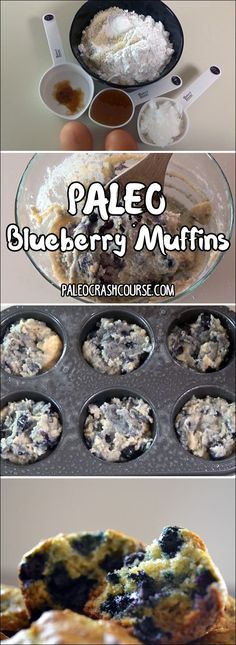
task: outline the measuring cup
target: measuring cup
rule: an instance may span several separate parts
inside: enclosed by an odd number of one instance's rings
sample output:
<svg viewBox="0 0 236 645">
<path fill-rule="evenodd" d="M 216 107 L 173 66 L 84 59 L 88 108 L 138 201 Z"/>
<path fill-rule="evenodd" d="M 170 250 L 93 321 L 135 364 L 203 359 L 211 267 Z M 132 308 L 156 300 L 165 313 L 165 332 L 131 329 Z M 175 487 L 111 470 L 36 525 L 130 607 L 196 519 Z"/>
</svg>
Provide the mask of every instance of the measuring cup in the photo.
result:
<svg viewBox="0 0 236 645">
<path fill-rule="evenodd" d="M 111 129 L 118 128 L 125 126 L 132 120 L 136 107 L 141 104 L 159 96 L 177 89 L 177 87 L 182 87 L 182 80 L 179 76 L 175 75 L 169 78 L 164 78 L 152 85 L 140 89 L 136 91 L 128 92 L 122 89 L 108 88 L 100 91 L 94 98 L 90 105 L 89 113 L 89 117 L 92 122 L 102 127 Z M 130 104 L 130 115 L 127 120 L 118 124 L 109 125 L 95 120 L 91 115 L 93 107 L 96 102 L 98 97 L 102 95 L 110 94 L 115 93 L 128 97 Z M 114 110 L 114 105 L 109 108 Z"/>
<path fill-rule="evenodd" d="M 185 137 L 189 129 L 190 122 L 188 117 L 187 110 L 213 83 L 219 79 L 221 75 L 221 69 L 217 66 L 211 66 L 195 80 L 192 84 L 188 86 L 182 94 L 175 100 L 168 98 L 159 98 L 155 101 L 157 109 L 162 104 L 167 102 L 174 105 L 182 119 L 182 126 L 180 135 L 175 138 L 171 145 L 178 143 Z M 157 147 L 158 144 L 149 141 L 142 130 L 142 117 L 146 109 L 149 102 L 147 102 L 140 111 L 137 124 L 139 136 L 142 142 L 151 146 Z"/>
<path fill-rule="evenodd" d="M 92 100 L 94 92 L 94 83 L 92 79 L 78 64 L 67 62 L 65 56 L 61 39 L 54 14 L 45 14 L 42 18 L 52 59 L 53 65 L 42 77 L 39 84 L 39 91 L 40 97 L 46 107 L 52 112 L 63 119 L 72 120 L 78 119 L 87 109 Z M 54 96 L 54 92 L 57 84 L 64 81 L 68 81 L 71 87 L 75 90 L 82 90 L 84 97 L 83 106 L 77 112 L 72 114 L 66 106 L 59 103 Z"/>
</svg>

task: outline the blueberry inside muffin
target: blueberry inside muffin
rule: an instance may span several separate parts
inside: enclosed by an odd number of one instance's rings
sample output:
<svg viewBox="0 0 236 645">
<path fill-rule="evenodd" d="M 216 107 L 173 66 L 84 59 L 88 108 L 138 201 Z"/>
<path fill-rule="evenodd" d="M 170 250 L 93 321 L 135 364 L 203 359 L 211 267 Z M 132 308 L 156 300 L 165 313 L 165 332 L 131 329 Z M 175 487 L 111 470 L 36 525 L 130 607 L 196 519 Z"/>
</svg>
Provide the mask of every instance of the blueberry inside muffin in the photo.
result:
<svg viewBox="0 0 236 645">
<path fill-rule="evenodd" d="M 130 633 L 146 645 L 186 643 L 205 634 L 221 615 L 226 601 L 226 588 L 222 578 L 211 559 L 202 540 L 190 531 L 173 526 L 169 526 L 164 529 L 159 539 L 146 548 L 145 553 L 139 554 L 135 557 L 127 558 L 122 568 L 108 575 L 106 584 L 102 586 L 99 593 L 94 593 L 85 608 L 85 612 L 94 617 L 114 620 L 129 629 Z"/>
<path fill-rule="evenodd" d="M 24 556 L 19 567 L 19 577 L 27 608 L 33 620 L 38 618 L 42 612 L 52 608 L 59 609 L 70 609 L 81 614 L 92 592 L 96 589 L 106 577 L 108 573 L 123 566 L 124 558 L 128 555 L 137 551 L 139 552 L 145 548 L 141 542 L 115 531 L 108 530 L 92 533 L 82 533 L 56 536 L 41 543 Z"/>
</svg>

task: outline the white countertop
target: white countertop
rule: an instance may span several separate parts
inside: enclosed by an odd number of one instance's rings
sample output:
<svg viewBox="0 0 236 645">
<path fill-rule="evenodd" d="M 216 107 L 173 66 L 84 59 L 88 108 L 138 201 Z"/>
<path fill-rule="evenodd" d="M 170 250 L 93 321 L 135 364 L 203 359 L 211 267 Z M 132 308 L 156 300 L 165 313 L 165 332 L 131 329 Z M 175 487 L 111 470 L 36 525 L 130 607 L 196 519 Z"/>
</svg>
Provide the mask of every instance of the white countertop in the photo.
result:
<svg viewBox="0 0 236 645">
<path fill-rule="evenodd" d="M 7 150 L 60 150 L 59 133 L 65 121 L 50 113 L 40 101 L 38 94 L 38 84 L 42 75 L 51 65 L 51 59 L 41 19 L 44 13 L 49 11 L 55 13 L 61 34 L 66 55 L 69 61 L 76 62 L 69 45 L 69 31 L 74 15 L 84 2 L 77 0 L 35 0 L 30 2 L 26 0 L 2 0 L 2 149 Z M 165 3 L 176 13 L 182 25 L 185 36 L 185 45 L 182 57 L 175 69 L 175 73 L 182 76 L 185 88 L 199 74 L 213 64 L 220 66 L 222 70 L 222 77 L 188 110 L 192 125 L 187 135 L 175 150 L 234 150 L 234 24 L 235 4 L 233 0 L 219 0 L 215 3 L 211 0 L 170 0 Z M 106 130 L 90 123 L 87 115 L 80 120 L 90 126 L 94 136 L 94 148 L 100 150 L 104 149 L 104 137 Z M 137 137 L 135 117 L 127 128 Z M 171 93 L 172 98 L 177 96 L 181 90 Z M 140 149 L 149 148 L 140 143 Z M 99 82 L 96 87 L 101 89 Z"/>
<path fill-rule="evenodd" d="M 6 304 L 48 304 L 78 304 L 78 300 L 70 298 L 65 299 L 61 298 L 60 291 L 46 281 L 34 267 L 23 250 L 16 253 L 9 251 L 6 246 L 4 237 L 7 225 L 15 221 L 14 208 L 15 196 L 19 182 L 27 164 L 32 157 L 32 153 L 3 153 L 2 158 L 2 231 L 4 243 L 2 245 L 2 302 Z M 233 304 L 235 299 L 235 280 L 234 273 L 235 251 L 235 235 L 233 235 L 231 246 L 215 270 L 203 285 L 194 290 L 191 295 L 176 301 L 180 304 L 186 302 L 194 304 Z M 233 195 L 235 191 L 235 157 L 233 153 L 224 154 L 219 153 L 214 155 L 228 179 Z"/>
</svg>

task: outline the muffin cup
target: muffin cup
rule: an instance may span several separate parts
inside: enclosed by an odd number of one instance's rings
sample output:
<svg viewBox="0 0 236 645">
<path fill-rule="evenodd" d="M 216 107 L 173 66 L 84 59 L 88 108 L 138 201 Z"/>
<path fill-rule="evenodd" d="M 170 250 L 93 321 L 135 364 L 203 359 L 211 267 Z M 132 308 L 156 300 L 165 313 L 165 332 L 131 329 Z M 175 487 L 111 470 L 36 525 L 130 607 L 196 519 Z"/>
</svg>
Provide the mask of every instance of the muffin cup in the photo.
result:
<svg viewBox="0 0 236 645">
<path fill-rule="evenodd" d="M 55 316 L 45 312 L 43 308 L 41 309 L 25 307 L 22 314 L 22 308 L 19 309 L 21 313 L 18 313 L 18 308 L 12 308 L 3 313 L 1 325 L 1 344 L 6 333 L 12 325 L 18 322 L 22 319 L 32 318 L 43 322 L 60 337 L 63 346 L 61 355 L 53 366 L 43 372 L 33 376 L 22 377 L 22 376 L 7 372 L 1 365 L 1 371 L 11 378 L 19 378 L 28 381 L 33 378 L 37 378 L 42 376 L 56 367 L 63 359 L 67 349 L 67 334 L 62 324 Z"/>
<path fill-rule="evenodd" d="M 101 318 L 106 318 L 125 321 L 130 324 L 135 324 L 145 330 L 149 337 L 152 348 L 144 361 L 142 361 L 140 365 L 128 374 L 132 374 L 144 366 L 151 357 L 155 347 L 155 340 L 152 328 L 147 321 L 142 316 L 125 309 L 120 308 L 120 309 L 111 307 L 108 309 L 102 310 L 101 313 L 97 313 L 89 316 L 80 332 L 79 343 L 80 353 L 84 362 L 97 373 L 101 373 L 88 362 L 83 355 L 83 344 L 91 332 L 96 330 L 96 325 L 100 322 Z M 118 375 L 109 375 L 114 378 Z M 126 374 L 120 374 L 120 376 L 124 376 Z"/>
<path fill-rule="evenodd" d="M 31 463 L 27 464 L 20 464 L 10 462 L 10 461 L 1 459 L 1 469 L 2 471 L 3 466 L 2 464 L 12 466 L 20 471 L 18 473 L 20 476 L 22 473 L 22 469 L 26 469 L 28 474 L 31 474 L 30 469 L 36 464 L 50 457 L 52 458 L 54 453 L 57 449 L 63 434 L 63 413 L 61 408 L 59 404 L 53 399 L 45 394 L 42 394 L 36 391 L 26 390 L 18 391 L 13 391 L 9 394 L 2 397 L 1 400 L 1 409 L 5 407 L 8 403 L 13 402 L 17 402 L 26 399 L 33 400 L 34 402 L 38 402 L 42 401 L 46 403 L 51 403 L 52 408 L 52 412 L 57 412 L 60 422 L 62 426 L 62 431 L 55 446 L 47 451 L 44 455 L 40 456 L 37 460 Z"/>
<path fill-rule="evenodd" d="M 199 399 L 203 399 L 209 396 L 213 398 L 219 397 L 226 400 L 229 403 L 235 402 L 235 393 L 232 392 L 223 388 L 218 385 L 206 385 L 208 386 L 201 385 L 203 386 L 196 387 L 186 391 L 176 402 L 173 408 L 172 417 L 172 423 L 176 439 L 180 446 L 183 451 L 186 452 L 195 459 L 203 461 L 208 461 L 201 457 L 194 455 L 187 450 L 182 446 L 175 427 L 175 421 L 177 416 L 181 411 L 184 405 L 194 396 Z M 229 457 L 225 457 L 220 459 L 208 460 L 220 465 L 224 460 L 231 461 L 232 467 L 235 466 L 235 452 Z"/>
<path fill-rule="evenodd" d="M 226 312 L 217 310 L 213 307 L 204 307 L 192 307 L 185 310 L 171 322 L 166 335 L 166 343 L 167 349 L 172 359 L 176 364 L 184 369 L 194 371 L 192 372 L 197 372 L 203 376 L 210 373 L 222 370 L 234 360 L 235 356 L 235 322 Z M 193 368 L 189 367 L 186 367 L 171 354 L 168 345 L 168 339 L 175 326 L 177 325 L 181 326 L 185 324 L 193 324 L 201 313 L 209 313 L 220 320 L 222 325 L 228 334 L 230 345 L 228 352 L 218 370 L 210 370 L 206 372 L 199 372 Z"/>
<path fill-rule="evenodd" d="M 79 428 L 81 434 L 85 445 L 86 445 L 83 434 L 84 430 L 85 421 L 89 413 L 89 405 L 94 404 L 101 406 L 105 402 L 110 402 L 112 398 L 117 398 L 121 399 L 131 397 L 135 399 L 138 398 L 143 398 L 141 393 L 136 392 L 122 388 L 117 389 L 115 388 L 111 388 L 107 390 L 103 390 L 98 392 L 87 400 L 84 405 L 81 411 L 80 417 Z M 144 400 L 149 406 L 151 410 L 151 415 L 153 419 L 153 423 L 151 427 L 152 431 L 152 445 L 140 455 L 135 458 L 135 461 L 142 458 L 147 455 L 152 446 L 156 439 L 158 434 L 158 425 L 156 412 L 154 410 L 153 405 L 150 401 L 145 398 Z M 98 459 L 104 463 L 104 461 L 107 463 L 118 463 L 122 465 L 129 463 L 134 460 L 133 459 L 122 462 L 108 462 L 92 454 L 86 446 L 87 450 L 94 459 Z"/>
</svg>

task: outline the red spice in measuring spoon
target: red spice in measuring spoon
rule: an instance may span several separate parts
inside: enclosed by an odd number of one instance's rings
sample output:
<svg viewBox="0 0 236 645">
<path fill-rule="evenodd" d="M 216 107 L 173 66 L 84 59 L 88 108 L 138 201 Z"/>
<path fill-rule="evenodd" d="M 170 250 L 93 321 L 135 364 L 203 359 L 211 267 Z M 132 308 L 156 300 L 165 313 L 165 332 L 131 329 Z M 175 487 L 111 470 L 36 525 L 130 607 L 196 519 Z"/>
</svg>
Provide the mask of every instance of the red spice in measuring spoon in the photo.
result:
<svg viewBox="0 0 236 645">
<path fill-rule="evenodd" d="M 100 92 L 94 99 L 91 105 L 89 115 L 92 120 L 101 125 L 114 128 L 124 125 L 131 120 L 134 112 L 134 106 L 132 100 L 126 92 L 118 89 L 108 89 Z"/>
</svg>

